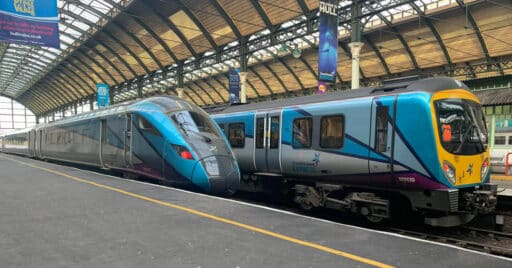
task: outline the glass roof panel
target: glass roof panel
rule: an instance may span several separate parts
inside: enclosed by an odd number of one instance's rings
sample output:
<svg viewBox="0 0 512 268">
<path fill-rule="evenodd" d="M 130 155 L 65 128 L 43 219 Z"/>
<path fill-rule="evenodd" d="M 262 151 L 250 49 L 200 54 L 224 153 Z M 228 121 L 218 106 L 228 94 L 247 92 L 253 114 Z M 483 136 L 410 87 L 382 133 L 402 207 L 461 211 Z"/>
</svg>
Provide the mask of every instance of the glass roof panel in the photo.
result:
<svg viewBox="0 0 512 268">
<path fill-rule="evenodd" d="M 120 11 L 104 0 L 57 0 L 57 6 L 59 10 L 59 26 L 61 45 L 60 49 L 44 47 L 35 47 L 9 43 L 0 42 L 0 66 L 4 67 L 0 75 L 0 93 L 8 96 L 12 98 L 16 98 L 29 89 L 39 80 L 35 77 L 42 77 L 49 72 L 51 68 L 75 50 L 73 49 L 67 50 L 73 44 L 76 48 L 88 38 L 81 38 L 82 34 L 79 30 L 85 32 L 91 28 L 91 25 L 97 24 L 101 18 L 100 14 L 109 14 L 115 17 Z M 117 0 L 110 1 L 116 3 L 121 7 L 125 7 L 131 4 L 132 0 L 125 1 Z M 94 27 L 94 30 L 98 30 L 98 27 Z"/>
</svg>

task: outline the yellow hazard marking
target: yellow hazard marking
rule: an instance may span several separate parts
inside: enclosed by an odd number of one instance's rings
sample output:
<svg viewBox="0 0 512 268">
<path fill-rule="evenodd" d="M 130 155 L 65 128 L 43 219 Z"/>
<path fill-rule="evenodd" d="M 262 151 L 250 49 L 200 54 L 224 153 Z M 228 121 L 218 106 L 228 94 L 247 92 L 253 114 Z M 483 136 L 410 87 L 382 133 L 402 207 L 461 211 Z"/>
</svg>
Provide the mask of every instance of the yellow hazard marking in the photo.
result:
<svg viewBox="0 0 512 268">
<path fill-rule="evenodd" d="M 173 204 L 130 192 L 120 189 L 102 184 L 83 179 L 61 172 L 30 164 L 4 156 L 0 156 L 2 158 L 7 159 L 32 168 L 38 169 L 77 181 L 98 187 L 143 200 L 189 213 L 216 221 L 221 222 L 255 232 L 304 246 L 347 258 L 356 261 L 377 267 L 387 268 L 394 267 L 390 265 L 366 258 L 331 248 L 310 242 L 305 241 L 295 238 L 270 231 L 257 227 L 235 221 L 213 215 L 189 208 Z"/>
<path fill-rule="evenodd" d="M 491 180 L 497 180 L 512 181 L 512 176 L 508 175 L 509 176 L 505 175 L 491 175 Z"/>
</svg>

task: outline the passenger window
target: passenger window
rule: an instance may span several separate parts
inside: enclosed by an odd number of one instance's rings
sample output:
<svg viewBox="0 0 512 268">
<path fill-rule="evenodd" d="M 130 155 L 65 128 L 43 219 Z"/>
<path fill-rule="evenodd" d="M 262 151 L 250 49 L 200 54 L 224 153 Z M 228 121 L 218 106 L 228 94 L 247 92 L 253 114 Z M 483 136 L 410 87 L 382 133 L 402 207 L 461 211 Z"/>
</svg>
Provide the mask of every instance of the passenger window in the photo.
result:
<svg viewBox="0 0 512 268">
<path fill-rule="evenodd" d="M 295 119 L 293 122 L 293 136 L 292 147 L 295 148 L 311 148 L 312 120 L 311 118 L 301 118 L 299 119 Z"/>
<path fill-rule="evenodd" d="M 509 136 L 508 143 L 508 145 L 512 145 L 512 136 Z"/>
<path fill-rule="evenodd" d="M 235 123 L 233 124 L 229 124 L 228 136 L 230 144 L 233 148 L 243 148 L 245 145 L 245 128 L 244 123 Z"/>
<path fill-rule="evenodd" d="M 263 148 L 264 134 L 264 118 L 257 118 L 256 125 L 256 148 Z"/>
<path fill-rule="evenodd" d="M 322 117 L 321 122 L 321 134 L 320 147 L 325 148 L 339 148 L 343 147 L 344 123 L 344 118 L 343 115 Z"/>
<path fill-rule="evenodd" d="M 494 144 L 497 145 L 505 145 L 506 143 L 506 137 L 504 136 L 495 136 L 495 139 Z"/>
<path fill-rule="evenodd" d="M 138 117 L 139 127 L 140 129 L 151 134 L 156 135 L 161 137 L 162 136 L 160 133 L 151 123 L 141 116 Z"/>
<path fill-rule="evenodd" d="M 387 138 L 388 129 L 389 111 L 389 107 L 387 106 L 377 106 L 376 112 L 375 135 L 375 151 L 378 152 L 383 152 L 387 151 L 387 144 L 388 136 Z"/>
<path fill-rule="evenodd" d="M 271 117 L 270 136 L 270 148 L 274 149 L 279 147 L 279 129 L 280 131 L 279 124 L 280 126 L 279 118 L 278 116 L 275 116 Z"/>
</svg>

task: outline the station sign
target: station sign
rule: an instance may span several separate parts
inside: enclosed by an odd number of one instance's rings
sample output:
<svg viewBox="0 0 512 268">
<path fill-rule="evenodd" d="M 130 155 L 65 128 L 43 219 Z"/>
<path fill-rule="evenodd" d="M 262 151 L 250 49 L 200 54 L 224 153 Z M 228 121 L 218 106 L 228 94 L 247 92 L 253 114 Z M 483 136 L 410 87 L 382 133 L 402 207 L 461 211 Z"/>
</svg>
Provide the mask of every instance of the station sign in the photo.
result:
<svg viewBox="0 0 512 268">
<path fill-rule="evenodd" d="M 96 91 L 97 97 L 97 103 L 98 107 L 108 107 L 109 105 L 110 98 L 109 95 L 109 86 L 106 84 L 98 84 L 96 85 L 97 93 Z"/>
<path fill-rule="evenodd" d="M 59 50 L 60 44 L 58 24 L 58 17 L 57 0 L 0 0 L 0 41 L 23 44 L 24 45 L 53 47 Z"/>
<path fill-rule="evenodd" d="M 338 0 L 321 0 L 319 3 L 319 42 L 318 55 L 319 59 L 318 66 L 318 80 L 334 83 L 336 80 L 338 53 Z"/>
</svg>

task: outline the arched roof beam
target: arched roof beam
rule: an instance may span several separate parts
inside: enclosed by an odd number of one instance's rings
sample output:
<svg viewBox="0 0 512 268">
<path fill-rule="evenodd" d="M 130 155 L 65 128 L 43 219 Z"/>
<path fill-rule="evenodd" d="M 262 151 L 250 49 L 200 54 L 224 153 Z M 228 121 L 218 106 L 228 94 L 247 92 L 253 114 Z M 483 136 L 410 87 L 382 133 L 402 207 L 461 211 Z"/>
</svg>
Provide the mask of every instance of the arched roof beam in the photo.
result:
<svg viewBox="0 0 512 268">
<path fill-rule="evenodd" d="M 197 81 L 191 81 L 191 85 L 192 84 L 196 86 L 207 95 L 212 102 L 213 104 L 217 104 L 217 103 L 213 97 L 212 98 L 211 94 L 197 83 Z"/>
<path fill-rule="evenodd" d="M 52 99 L 58 100 L 57 105 L 58 106 L 64 105 L 68 103 L 67 99 L 63 97 L 63 95 L 61 87 L 52 87 L 47 83 L 50 81 L 56 78 L 49 77 L 45 77 L 43 81 L 41 82 L 39 86 L 46 86 L 47 90 L 46 90 L 42 93 L 44 93 Z"/>
<path fill-rule="evenodd" d="M 68 59 L 66 59 L 62 62 L 65 62 L 72 66 L 88 78 L 92 84 L 96 84 L 98 81 L 95 80 L 89 73 L 84 71 L 79 65 L 75 64 Z M 87 83 L 77 72 L 77 77 L 78 77 L 85 82 L 86 82 L 85 84 L 90 86 L 90 83 Z M 93 92 L 95 91 L 91 90 L 91 94 L 95 93 Z M 74 71 L 70 69 L 73 73 L 75 73 Z"/>
<path fill-rule="evenodd" d="M 140 46 L 148 52 L 148 53 L 161 69 L 161 64 L 159 60 L 153 55 L 155 54 L 150 53 L 145 45 L 143 45 L 139 39 L 133 36 L 127 29 L 115 22 L 112 22 L 111 25 L 117 26 L 120 30 L 126 34 Z M 101 32 L 109 37 L 114 40 L 126 50 L 130 53 L 130 55 L 136 59 L 139 64 L 143 67 L 147 74 L 150 72 L 148 68 L 142 62 L 137 55 L 127 48 L 127 46 L 108 31 L 104 28 Z M 84 20 L 76 14 L 65 10 L 62 10 L 63 13 L 83 22 L 84 23 L 93 28 L 98 26 L 96 24 L 88 20 Z"/>
<path fill-rule="evenodd" d="M 387 18 L 379 12 L 379 13 L 376 14 L 379 18 L 381 20 L 390 28 L 393 33 L 399 40 L 409 56 L 410 59 L 416 71 L 420 70 L 419 66 L 413 53 L 408 44 L 403 37 L 399 32 Z"/>
<path fill-rule="evenodd" d="M 176 0 L 179 4 L 182 9 L 186 14 L 194 23 L 201 31 L 212 47 L 215 51 L 219 51 L 219 48 L 215 42 L 213 38 L 209 32 L 205 27 L 184 3 L 180 0 Z"/>
<path fill-rule="evenodd" d="M 111 52 L 114 56 L 122 62 L 133 75 L 136 78 L 137 74 L 125 60 L 107 44 L 96 38 L 93 41 L 101 45 Z M 75 26 L 64 21 L 63 20 L 62 24 L 78 32 L 79 32 L 84 36 L 91 36 L 91 34 Z M 143 66 L 145 65 L 141 64 L 139 65 Z M 138 58 L 135 59 L 138 60 Z"/>
<path fill-rule="evenodd" d="M 478 39 L 484 55 L 487 61 L 488 65 L 488 70 L 489 70 L 493 67 L 491 67 L 494 63 L 493 59 L 490 56 L 489 52 L 482 35 L 477 23 L 476 22 L 468 5 L 463 2 L 465 1 L 460 0 L 456 0 L 456 1 L 461 8 L 465 8 L 468 21 L 470 22 L 475 33 Z M 499 63 L 498 62 L 497 66 L 501 75 L 505 75 L 503 69 Z"/>
<path fill-rule="evenodd" d="M 153 8 L 146 5 L 143 5 L 148 9 L 152 11 L 164 24 L 174 32 L 187 48 L 193 56 L 196 60 L 199 56 L 190 44 L 187 39 L 184 35 L 173 22 L 166 18 Z M 138 18 L 134 17 L 136 21 L 148 30 L 151 34 L 166 50 L 171 56 L 176 64 L 179 60 L 174 54 L 163 40 L 153 31 L 146 25 Z"/>
<path fill-rule="evenodd" d="M 112 34 L 111 33 L 106 31 L 102 31 L 102 33 L 108 37 L 113 40 L 119 45 L 129 54 L 130 54 L 144 70 L 148 75 L 150 72 L 149 68 L 143 63 L 137 55 L 120 40 Z"/>
<path fill-rule="evenodd" d="M 275 28 L 270 19 L 269 18 L 261 5 L 259 0 L 253 0 L 249 1 L 251 2 L 253 6 L 256 10 L 260 16 L 263 20 L 268 30 L 269 29 L 272 33 L 274 29 Z"/>
<path fill-rule="evenodd" d="M 53 89 L 55 89 L 52 91 L 57 91 L 58 94 L 65 97 L 65 102 L 68 103 L 73 101 L 75 99 L 74 98 L 70 96 L 68 92 L 69 90 L 66 88 L 60 83 L 58 78 L 52 77 L 52 79 L 48 79 L 45 81 L 44 82 Z"/>
<path fill-rule="evenodd" d="M 129 71 L 133 76 L 133 77 L 137 77 L 137 74 L 133 68 L 123 58 L 107 44 L 100 40 L 96 39 L 93 41 L 103 46 L 104 47 L 118 59 Z"/>
<path fill-rule="evenodd" d="M 274 96 L 274 92 L 272 91 L 270 87 L 267 83 L 261 76 L 258 72 L 254 71 L 255 70 L 251 67 L 248 67 L 249 70 L 256 75 L 256 76 L 265 86 L 270 93 L 271 96 Z"/>
<path fill-rule="evenodd" d="M 446 61 L 449 66 L 453 66 L 453 63 L 446 47 L 439 33 L 432 22 L 430 18 L 426 16 L 425 12 L 413 1 L 409 3 L 414 10 L 423 18 L 426 24 L 429 28 L 433 34 L 441 48 L 445 57 Z"/>
<path fill-rule="evenodd" d="M 81 77 L 83 76 L 80 75 L 72 69 L 70 68 L 65 68 L 67 67 L 61 65 L 61 69 L 71 73 L 72 75 L 82 81 L 83 85 L 88 86 L 90 86 L 88 82 Z M 76 69 L 83 73 L 84 73 L 83 70 L 76 65 L 70 61 L 66 59 L 66 60 L 62 61 L 72 66 Z M 94 94 L 94 91 L 91 89 L 87 90 L 88 88 L 81 86 L 84 90 L 85 94 Z M 92 77 L 90 77 L 88 73 L 85 73 L 86 77 L 94 83 L 96 83 L 95 82 Z M 70 76 L 71 78 L 71 75 L 67 75 Z M 77 81 L 75 80 L 74 80 L 75 82 Z"/>
<path fill-rule="evenodd" d="M 300 7 L 303 14 L 307 16 L 308 16 L 310 12 L 311 14 L 311 12 L 308 7 L 304 0 L 297 0 L 298 3 Z"/>
<path fill-rule="evenodd" d="M 386 73 L 388 76 L 392 74 L 391 73 L 388 65 L 379 49 L 376 47 L 372 40 L 371 40 L 365 36 L 363 36 L 364 41 L 365 41 L 375 53 L 379 59 L 386 72 Z"/>
<path fill-rule="evenodd" d="M 148 47 L 137 37 L 126 28 L 122 25 L 114 21 L 112 24 L 113 25 L 125 32 L 130 38 L 136 42 L 138 46 L 139 46 L 148 53 L 154 62 L 158 65 L 159 69 L 164 69 L 164 67 L 162 63 Z"/>
<path fill-rule="evenodd" d="M 97 72 L 90 66 L 84 62 L 81 58 L 77 57 L 73 57 L 73 59 L 77 61 L 87 69 L 91 72 L 95 74 L 100 80 L 103 83 L 108 84 L 105 78 Z M 91 80 L 93 81 L 93 85 L 94 84 L 98 83 L 98 81 L 95 81 L 91 76 Z"/>
<path fill-rule="evenodd" d="M 73 80 L 73 84 L 76 85 L 82 89 L 83 93 L 74 86 L 72 87 L 75 88 L 76 92 L 71 92 L 75 94 L 75 98 L 79 98 L 86 97 L 88 93 L 88 91 L 84 88 L 82 84 L 78 83 L 78 81 L 71 75 L 68 74 L 68 72 L 72 72 L 73 75 L 74 73 L 74 76 L 77 76 L 76 73 L 75 73 L 68 69 L 60 66 L 57 69 L 65 76 L 69 78 L 67 79 Z M 88 84 L 86 83 L 85 83 L 86 85 Z"/>
<path fill-rule="evenodd" d="M 302 82 L 297 75 L 292 69 L 282 58 L 278 58 L 279 62 L 281 62 L 298 83 L 301 89 L 301 90 L 305 90 L 305 88 Z"/>
<path fill-rule="evenodd" d="M 86 44 L 87 45 L 83 45 L 83 48 L 91 51 L 100 57 L 106 62 L 110 65 L 110 67 L 114 69 L 123 79 L 122 83 L 123 82 L 128 80 L 128 79 L 121 70 L 102 53 L 101 53 L 95 48 Z"/>
<path fill-rule="evenodd" d="M 230 27 L 233 32 L 239 41 L 242 39 L 243 39 L 243 37 L 231 18 L 229 16 L 227 13 L 218 2 L 217 0 L 210 0 L 210 2 L 221 15 L 222 17 Z"/>
<path fill-rule="evenodd" d="M 222 95 L 208 80 L 208 78 L 203 80 L 202 81 L 215 91 L 221 99 L 223 103 L 224 102 L 226 102 L 229 101 L 225 99 Z M 213 77 L 208 77 L 211 78 Z"/>
<path fill-rule="evenodd" d="M 103 67 L 103 65 L 102 65 L 92 57 L 91 57 L 82 51 L 80 50 L 79 50 L 76 52 L 80 54 L 91 61 L 101 69 L 115 84 L 118 84 L 117 80 L 116 80 L 110 72 Z M 91 69 L 93 69 L 93 68 L 88 64 Z"/>
</svg>

